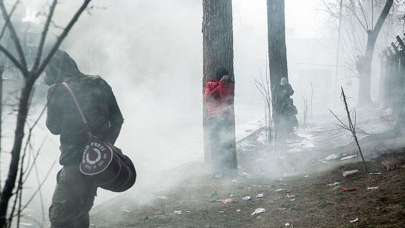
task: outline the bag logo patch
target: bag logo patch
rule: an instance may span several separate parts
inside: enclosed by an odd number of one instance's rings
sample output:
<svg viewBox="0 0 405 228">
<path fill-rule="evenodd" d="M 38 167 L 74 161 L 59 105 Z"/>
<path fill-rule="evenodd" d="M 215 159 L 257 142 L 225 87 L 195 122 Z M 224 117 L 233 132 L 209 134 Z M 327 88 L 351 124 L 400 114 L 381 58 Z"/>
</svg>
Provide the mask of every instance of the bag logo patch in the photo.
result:
<svg viewBox="0 0 405 228">
<path fill-rule="evenodd" d="M 104 171 L 112 161 L 112 150 L 106 144 L 97 142 L 98 141 L 91 141 L 86 147 L 84 152 L 83 155 L 81 166 L 81 170 L 84 174 L 89 175 L 95 175 Z"/>
</svg>

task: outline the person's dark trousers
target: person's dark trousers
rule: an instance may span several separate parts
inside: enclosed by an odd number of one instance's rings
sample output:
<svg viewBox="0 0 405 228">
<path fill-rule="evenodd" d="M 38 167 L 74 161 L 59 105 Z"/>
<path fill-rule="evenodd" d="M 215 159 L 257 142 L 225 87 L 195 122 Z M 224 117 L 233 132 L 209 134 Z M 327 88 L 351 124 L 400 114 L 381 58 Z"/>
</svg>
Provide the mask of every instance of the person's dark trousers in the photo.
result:
<svg viewBox="0 0 405 228">
<path fill-rule="evenodd" d="M 208 118 L 209 136 L 209 140 L 210 150 L 212 162 L 212 170 L 214 175 L 222 176 L 227 174 L 231 172 L 223 166 L 227 164 L 230 160 L 232 156 L 231 151 L 230 145 L 232 145 L 232 136 L 228 134 L 230 131 L 227 126 L 230 123 L 226 123 L 227 119 L 221 116 L 217 116 Z"/>
<path fill-rule="evenodd" d="M 89 228 L 89 212 L 93 205 L 93 204 L 97 189 L 87 177 L 80 173 L 78 165 L 74 166 L 64 166 L 59 172 L 57 176 L 57 184 L 52 199 L 52 203 L 49 209 L 49 215 L 51 224 L 51 228 Z"/>
</svg>

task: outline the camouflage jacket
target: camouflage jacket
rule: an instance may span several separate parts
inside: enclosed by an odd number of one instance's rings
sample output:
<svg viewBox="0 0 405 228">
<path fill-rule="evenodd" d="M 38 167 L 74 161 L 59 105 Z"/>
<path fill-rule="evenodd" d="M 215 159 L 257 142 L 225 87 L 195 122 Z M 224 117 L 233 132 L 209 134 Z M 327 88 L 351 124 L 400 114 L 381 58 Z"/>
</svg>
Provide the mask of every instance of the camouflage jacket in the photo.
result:
<svg viewBox="0 0 405 228">
<path fill-rule="evenodd" d="M 75 94 L 87 120 L 91 133 L 101 139 L 114 144 L 120 132 L 123 121 L 122 115 L 111 88 L 101 77 L 80 75 L 71 79 L 67 82 Z M 67 90 L 62 84 L 58 83 L 51 87 L 48 91 L 48 107 L 46 124 L 51 133 L 56 135 L 60 135 L 61 148 L 60 165 L 74 165 L 79 163 L 82 157 L 82 153 L 88 139 L 88 129 L 83 122 L 71 96 Z"/>
<path fill-rule="evenodd" d="M 274 102 L 275 104 L 275 110 L 277 113 L 284 114 L 289 113 L 288 109 L 289 110 L 293 104 L 291 97 L 294 93 L 294 90 L 293 90 L 291 85 L 289 84 L 285 84 L 287 85 L 279 85 L 276 89 L 276 94 Z"/>
</svg>

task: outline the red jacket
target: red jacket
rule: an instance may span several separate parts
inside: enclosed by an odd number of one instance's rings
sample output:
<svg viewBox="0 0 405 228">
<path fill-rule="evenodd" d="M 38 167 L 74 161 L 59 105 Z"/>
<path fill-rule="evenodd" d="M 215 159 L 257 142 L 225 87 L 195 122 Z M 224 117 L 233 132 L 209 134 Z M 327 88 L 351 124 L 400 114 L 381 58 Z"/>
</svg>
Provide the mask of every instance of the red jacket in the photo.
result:
<svg viewBox="0 0 405 228">
<path fill-rule="evenodd" d="M 204 93 L 204 97 L 207 109 L 208 115 L 209 117 L 222 116 L 226 112 L 233 101 L 234 91 L 234 87 L 233 83 L 225 83 L 221 81 L 208 81 L 205 88 Z"/>
</svg>

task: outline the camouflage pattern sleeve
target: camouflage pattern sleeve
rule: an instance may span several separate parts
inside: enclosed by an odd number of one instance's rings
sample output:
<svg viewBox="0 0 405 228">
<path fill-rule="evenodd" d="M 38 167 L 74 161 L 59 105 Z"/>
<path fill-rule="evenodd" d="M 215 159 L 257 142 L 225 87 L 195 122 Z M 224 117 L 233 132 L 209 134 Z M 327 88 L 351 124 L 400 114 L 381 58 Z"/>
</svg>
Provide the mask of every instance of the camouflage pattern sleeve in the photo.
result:
<svg viewBox="0 0 405 228">
<path fill-rule="evenodd" d="M 52 86 L 54 87 L 49 88 L 47 98 L 47 114 L 46 125 L 48 129 L 49 129 L 51 133 L 57 135 L 61 133 L 61 120 L 63 119 L 63 115 L 62 108 L 59 106 L 62 104 L 58 99 L 58 94 L 56 93 L 57 87 L 58 89 L 57 85 Z"/>
</svg>

